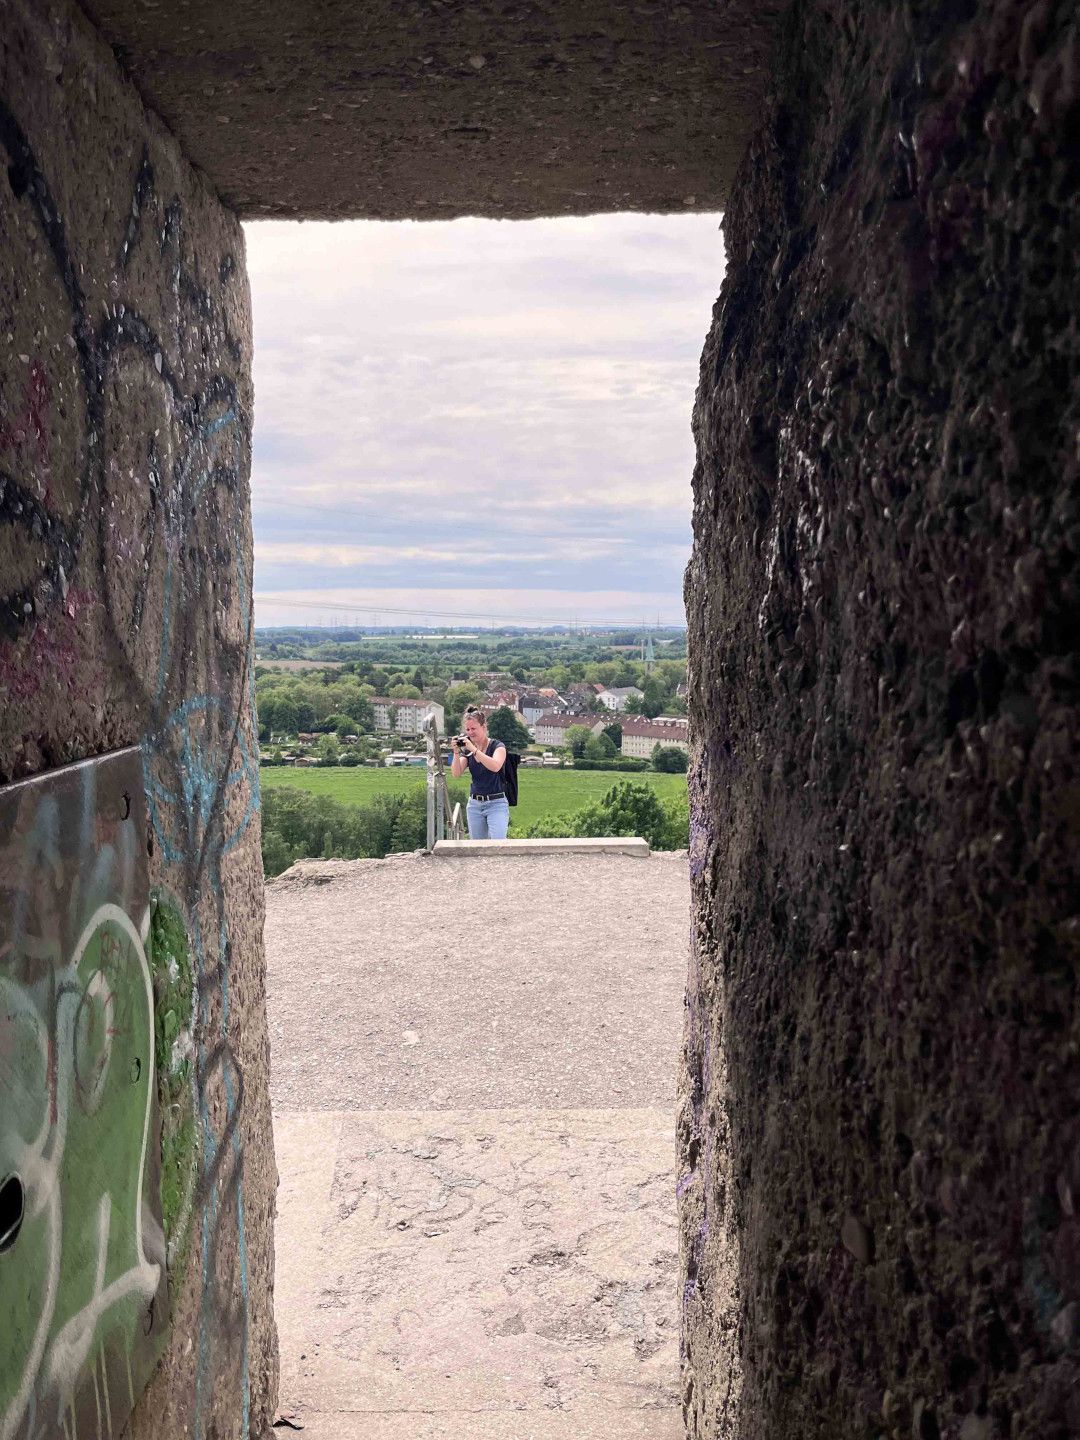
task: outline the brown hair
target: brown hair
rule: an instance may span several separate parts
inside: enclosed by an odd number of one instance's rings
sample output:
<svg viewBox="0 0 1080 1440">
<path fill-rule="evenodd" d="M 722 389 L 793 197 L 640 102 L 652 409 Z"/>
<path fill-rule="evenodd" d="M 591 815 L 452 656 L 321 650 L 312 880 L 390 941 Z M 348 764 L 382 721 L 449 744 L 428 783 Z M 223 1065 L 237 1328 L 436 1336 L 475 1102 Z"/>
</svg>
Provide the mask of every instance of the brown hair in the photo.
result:
<svg viewBox="0 0 1080 1440">
<path fill-rule="evenodd" d="M 478 706 L 470 705 L 465 708 L 464 716 L 473 715 L 482 726 L 486 723 L 486 715 L 484 710 Z"/>
</svg>

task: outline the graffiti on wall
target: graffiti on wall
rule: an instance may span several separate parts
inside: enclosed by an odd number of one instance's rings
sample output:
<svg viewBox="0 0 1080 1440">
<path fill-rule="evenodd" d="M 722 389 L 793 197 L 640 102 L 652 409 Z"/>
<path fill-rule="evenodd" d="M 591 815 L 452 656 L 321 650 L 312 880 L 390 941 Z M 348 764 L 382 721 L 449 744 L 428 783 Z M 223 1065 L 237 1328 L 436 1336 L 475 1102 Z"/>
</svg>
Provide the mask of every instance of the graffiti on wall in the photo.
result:
<svg viewBox="0 0 1080 1440">
<path fill-rule="evenodd" d="M 0 1240 L 0 1307 L 6 1320 L 0 1351 L 0 1437 L 5 1440 L 42 1435 L 118 1434 L 156 1360 L 167 1324 L 168 1301 L 158 1195 L 153 995 L 145 944 L 149 918 L 139 753 L 131 750 L 0 790 L 0 1138 L 3 1234 Z"/>
<path fill-rule="evenodd" d="M 199 1254 L 201 1285 L 192 1410 L 193 1433 L 204 1434 L 210 1401 L 232 1386 L 245 1435 L 250 1432 L 249 1303 L 243 1172 L 243 1073 L 234 1048 L 237 1027 L 230 988 L 233 968 L 226 872 L 232 855 L 258 815 L 247 506 L 251 422 L 240 395 L 242 348 L 230 329 L 230 295 L 237 269 L 231 253 L 216 255 L 207 279 L 195 259 L 180 198 L 161 191 L 148 148 L 132 156 L 130 186 L 104 275 L 78 254 L 39 157 L 11 111 L 0 99 L 0 155 L 7 163 L 7 188 L 0 203 L 0 246 L 11 253 L 16 271 L 37 276 L 52 327 L 17 307 L 9 322 L 15 338 L 0 358 L 0 700 L 20 702 L 31 715 L 42 684 L 68 671 L 86 688 L 85 654 L 98 651 L 107 669 L 97 688 L 127 710 L 130 732 L 140 737 L 151 871 L 183 923 L 194 1005 L 176 1071 L 191 1088 L 195 1137 L 166 1159 L 166 1195 L 172 1175 L 176 1191 L 167 1209 L 169 1281 L 179 1285 L 189 1245 Z"/>
</svg>

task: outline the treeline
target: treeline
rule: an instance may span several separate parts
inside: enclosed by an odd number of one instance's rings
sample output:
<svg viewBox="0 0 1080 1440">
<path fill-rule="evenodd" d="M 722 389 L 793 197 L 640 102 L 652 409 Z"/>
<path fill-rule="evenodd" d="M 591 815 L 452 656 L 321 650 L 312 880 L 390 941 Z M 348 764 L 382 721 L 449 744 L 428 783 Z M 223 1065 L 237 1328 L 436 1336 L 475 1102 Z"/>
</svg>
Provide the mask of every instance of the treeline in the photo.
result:
<svg viewBox="0 0 1080 1440">
<path fill-rule="evenodd" d="M 295 735 L 301 732 L 370 735 L 375 725 L 371 696 L 386 696 L 392 699 L 427 698 L 445 706 L 447 734 L 456 733 L 465 706 L 481 702 L 483 690 L 479 682 L 438 676 L 434 669 L 390 670 L 366 663 L 319 671 L 296 672 L 256 668 L 256 702 L 260 739 L 265 745 L 272 735 Z M 558 665 L 516 681 L 518 687 L 548 685 L 566 694 L 573 684 L 638 685 L 644 696 L 633 703 L 632 711 L 649 716 L 684 712 L 685 704 L 676 692 L 685 675 L 685 665 L 678 661 L 658 662 L 647 676 L 639 661 L 622 661 L 574 666 Z M 581 709 L 607 714 L 598 700 L 580 699 Z M 608 728 L 615 737 L 618 722 Z M 595 753 L 586 758 L 606 758 Z"/>
<path fill-rule="evenodd" d="M 370 733 L 374 725 L 374 711 L 369 697 L 377 691 L 356 676 L 329 671 L 300 673 L 256 670 L 256 706 L 261 741 L 265 742 L 271 734 L 296 734 L 300 732 Z"/>
<path fill-rule="evenodd" d="M 366 806 L 349 805 L 290 786 L 265 788 L 262 797 L 262 851 L 265 876 L 272 879 L 301 858 L 381 859 L 389 854 L 417 850 L 426 844 L 426 789 L 377 796 Z M 570 813 L 550 816 L 533 824 L 526 832 L 529 837 L 643 836 L 654 850 L 686 849 L 688 845 L 688 802 L 684 796 L 662 802 L 650 787 L 625 780 L 613 786 L 600 801 Z M 451 805 L 467 798 L 464 787 L 450 783 Z"/>
<path fill-rule="evenodd" d="M 264 873 L 268 879 L 279 874 L 301 858 L 337 858 L 348 859 L 381 858 L 388 854 L 419 849 L 426 844 L 426 788 L 379 795 L 363 806 L 347 804 L 291 786 L 266 787 L 262 793 L 262 849 Z M 463 810 L 467 796 L 463 788 L 451 787 L 452 803 L 461 800 Z"/>
<path fill-rule="evenodd" d="M 630 781 L 620 781 L 597 802 L 571 813 L 548 816 L 533 823 L 525 834 L 535 838 L 571 837 L 642 836 L 653 850 L 672 850 L 687 849 L 689 844 L 689 804 L 686 795 L 663 801 L 651 787 Z"/>
<path fill-rule="evenodd" d="M 258 629 L 255 638 L 257 653 L 264 658 L 372 662 L 394 668 L 412 668 L 417 665 L 427 668 L 434 659 L 444 659 L 464 673 L 478 669 L 542 668 L 558 662 L 616 661 L 639 648 L 642 637 L 640 630 L 601 635 L 545 631 L 449 635 L 428 639 L 413 639 L 403 634 L 367 635 L 353 627 L 293 629 Z M 684 629 L 653 631 L 656 660 L 686 659 L 686 633 Z"/>
</svg>

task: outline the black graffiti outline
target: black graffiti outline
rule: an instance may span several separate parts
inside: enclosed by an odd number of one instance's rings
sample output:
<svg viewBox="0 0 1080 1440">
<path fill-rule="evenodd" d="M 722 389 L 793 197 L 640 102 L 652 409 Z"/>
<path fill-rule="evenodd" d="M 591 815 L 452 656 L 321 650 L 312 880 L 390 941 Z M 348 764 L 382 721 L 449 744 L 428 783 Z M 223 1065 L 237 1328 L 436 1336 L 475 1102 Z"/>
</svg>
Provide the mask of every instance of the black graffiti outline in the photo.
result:
<svg viewBox="0 0 1080 1440">
<path fill-rule="evenodd" d="M 233 408 L 244 456 L 250 457 L 251 421 L 240 405 L 235 381 L 219 371 L 195 394 L 186 395 L 159 335 L 140 314 L 120 304 L 107 313 L 96 334 L 91 325 L 57 204 L 24 132 L 0 98 L 0 144 L 9 155 L 8 180 L 16 200 L 28 198 L 47 244 L 69 305 L 81 379 L 86 441 L 73 518 L 65 522 L 9 474 L 0 471 L 0 523 L 25 530 L 45 547 L 45 562 L 36 577 L 16 592 L 0 596 L 0 634 L 13 639 L 36 623 L 63 594 L 87 537 L 90 499 L 99 495 L 97 535 L 103 567 L 109 554 L 106 542 L 107 387 L 111 369 L 130 348 L 140 354 L 162 386 L 188 442 L 166 479 L 153 436 L 147 440 L 147 561 L 166 539 L 172 521 L 181 546 L 187 539 L 191 446 L 201 441 L 204 422 L 217 404 Z M 224 934 L 225 907 L 220 865 L 225 847 L 224 819 L 231 766 L 239 744 L 248 697 L 254 621 L 250 611 L 237 647 L 243 657 L 232 679 L 237 688 L 237 708 L 219 732 L 217 751 L 221 759 L 208 816 L 180 872 L 188 917 L 194 919 L 209 895 L 214 919 Z M 196 1201 L 204 1210 L 217 1194 L 217 1217 L 203 1274 L 203 1312 L 214 1289 L 222 1228 L 242 1190 L 243 1152 L 237 1146 L 245 1096 L 243 1072 L 229 1039 L 224 1035 L 196 1068 L 196 1084 L 204 1092 L 216 1073 L 236 1092 L 220 1135 L 214 1134 L 214 1154 L 197 1187 Z M 170 769 L 177 793 L 182 789 L 183 766 L 170 743 L 167 720 L 175 708 L 176 692 L 152 688 L 123 643 L 126 630 L 103 569 L 102 588 L 114 656 L 145 710 L 147 739 L 154 742 L 157 762 Z M 215 316 L 215 301 L 184 263 L 183 215 L 178 196 L 165 205 L 160 254 L 170 257 L 173 290 L 205 324 L 217 318 L 228 354 L 239 364 L 243 349 L 229 329 L 225 307 Z M 145 146 L 135 178 L 127 228 L 117 256 L 117 270 L 125 271 L 138 244 L 144 218 L 156 194 L 153 168 Z M 201 994 L 220 1008 L 227 979 L 227 941 L 222 954 L 207 946 L 197 975 Z M 203 486 L 222 488 L 238 500 L 242 465 L 215 464 L 205 473 Z M 133 598 L 129 623 L 141 628 L 151 576 L 149 562 Z M 181 650 L 195 616 L 188 614 L 170 638 Z M 232 255 L 224 256 L 218 269 L 222 285 L 236 272 Z M 245 1306 L 241 1317 L 245 1357 L 249 1316 Z M 177 306 L 177 353 L 183 339 Z"/>
</svg>

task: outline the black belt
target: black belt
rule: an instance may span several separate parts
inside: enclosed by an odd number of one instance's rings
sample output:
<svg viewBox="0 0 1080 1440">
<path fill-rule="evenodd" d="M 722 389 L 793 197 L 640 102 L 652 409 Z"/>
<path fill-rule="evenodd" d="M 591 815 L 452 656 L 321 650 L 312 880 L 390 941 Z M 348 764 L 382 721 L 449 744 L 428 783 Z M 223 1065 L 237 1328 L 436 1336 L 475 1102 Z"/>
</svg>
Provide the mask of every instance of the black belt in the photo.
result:
<svg viewBox="0 0 1080 1440">
<path fill-rule="evenodd" d="M 470 800 L 490 800 L 498 798 L 505 798 L 505 791 L 500 791 L 488 794 L 483 794 L 475 792 L 470 792 Z"/>
</svg>

